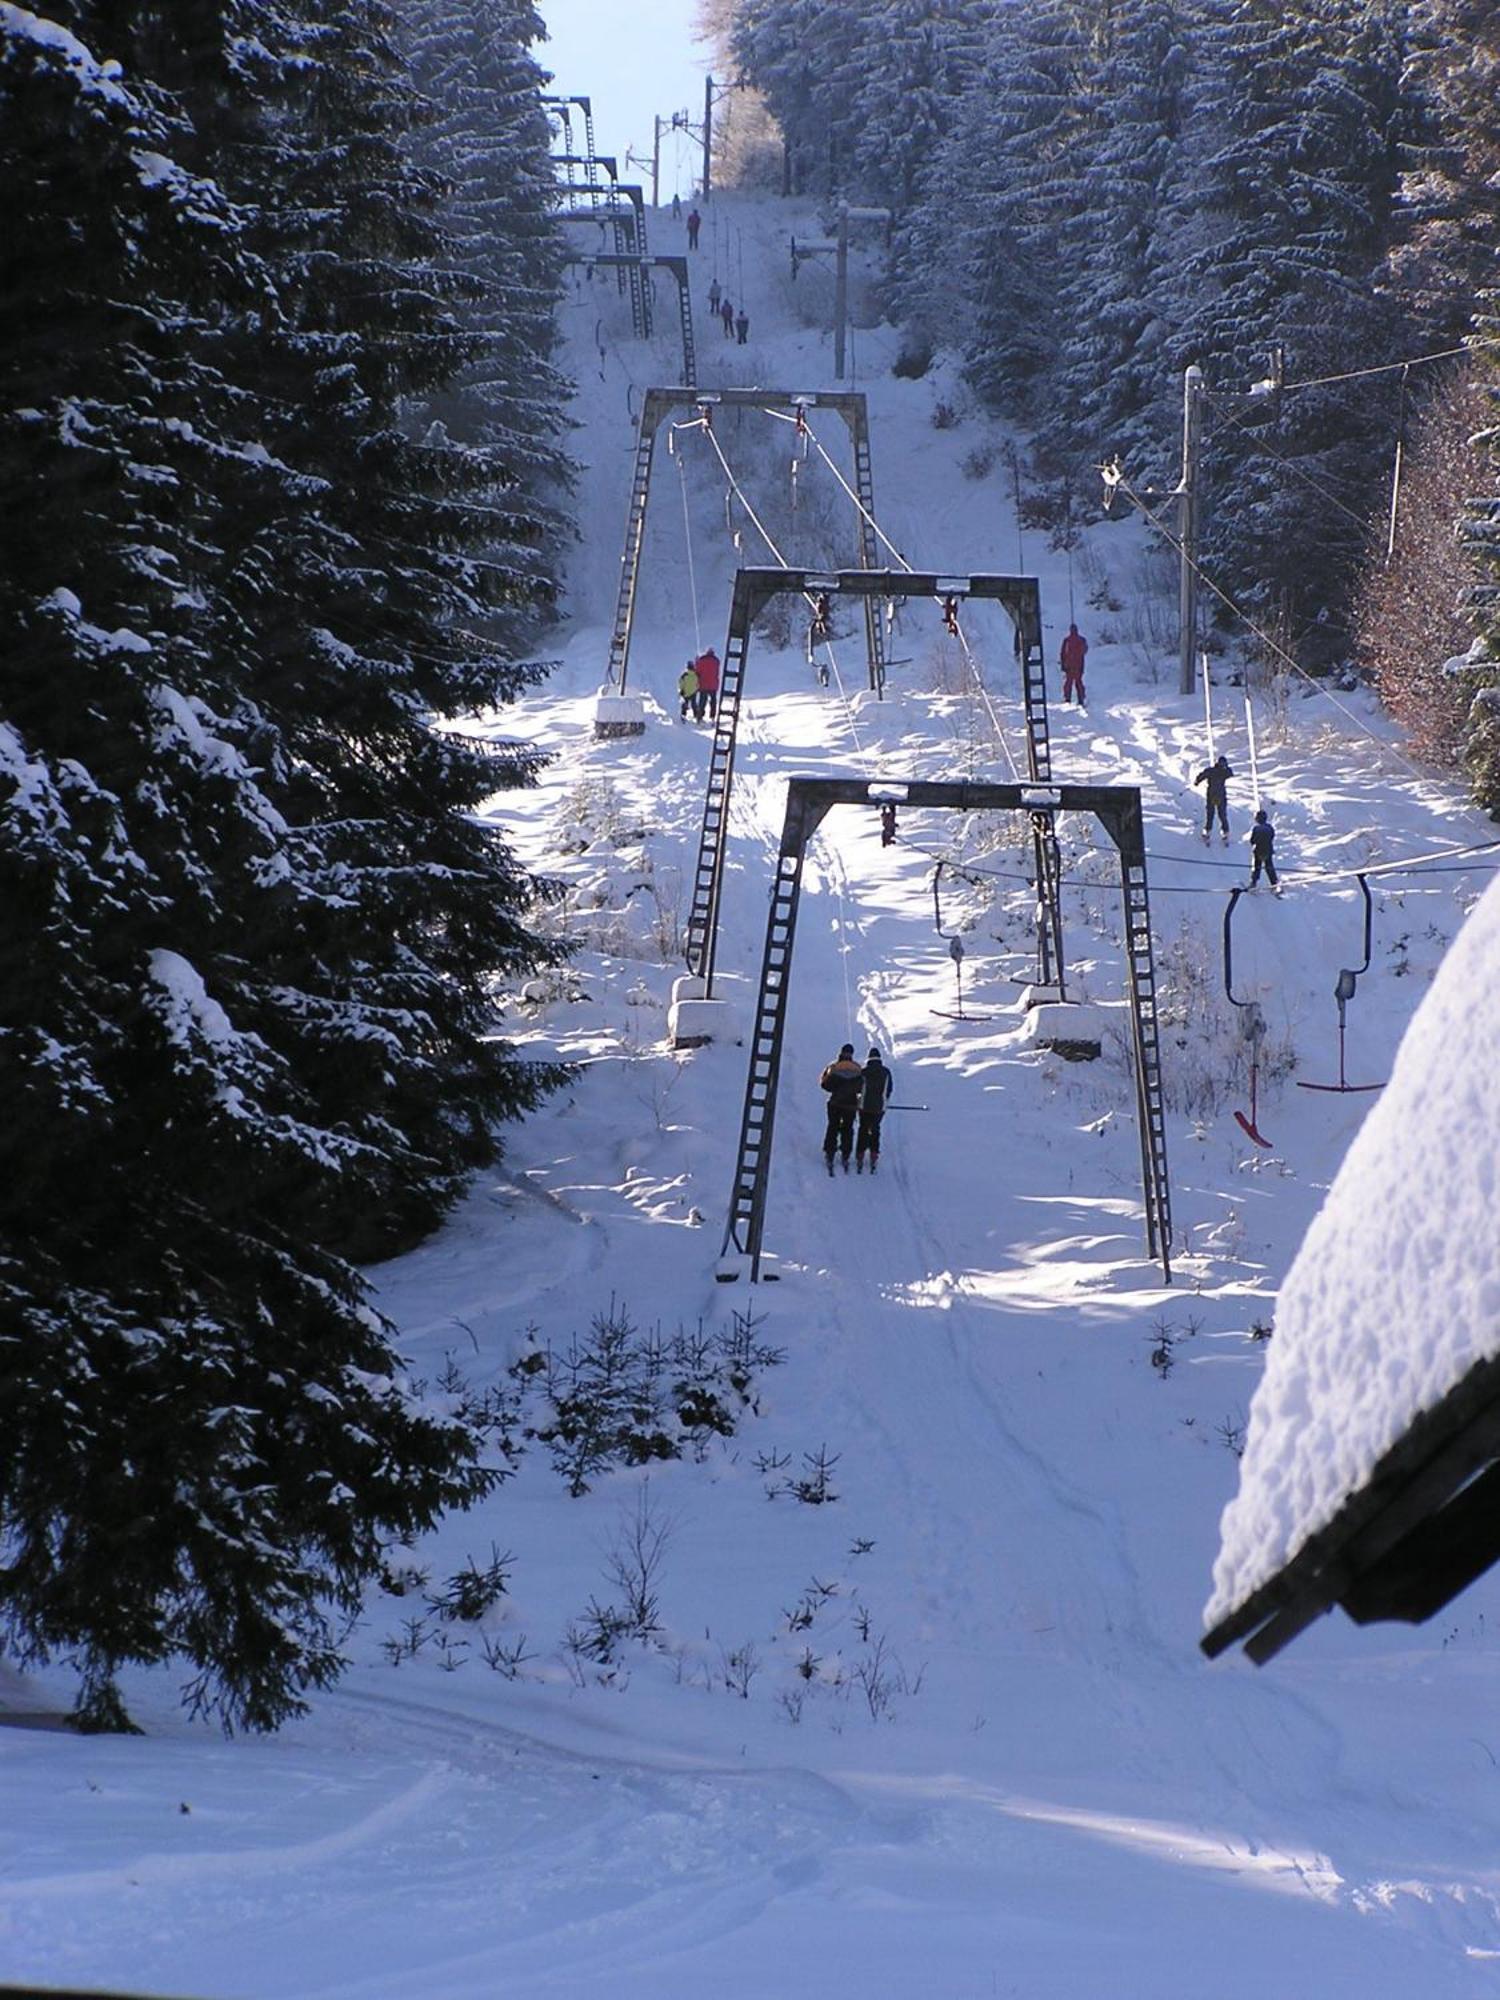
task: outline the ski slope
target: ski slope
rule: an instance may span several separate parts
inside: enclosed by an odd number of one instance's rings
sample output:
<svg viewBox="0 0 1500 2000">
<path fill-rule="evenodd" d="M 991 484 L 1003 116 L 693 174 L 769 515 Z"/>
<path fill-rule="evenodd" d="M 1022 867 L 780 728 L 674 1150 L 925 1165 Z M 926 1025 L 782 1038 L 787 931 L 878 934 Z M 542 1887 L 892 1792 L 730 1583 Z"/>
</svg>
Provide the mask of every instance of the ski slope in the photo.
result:
<svg viewBox="0 0 1500 2000">
<path fill-rule="evenodd" d="M 451 1355 L 482 1385 L 535 1345 L 562 1347 L 614 1300 L 668 1332 L 751 1310 L 783 1360 L 757 1377 L 757 1409 L 701 1459 L 610 1472 L 574 1499 L 535 1445 L 494 1499 L 408 1555 L 438 1576 L 504 1551 L 510 1588 L 479 1632 L 393 1663 L 411 1601 L 374 1592 L 343 1684 L 272 1742 L 225 1742 L 182 1717 L 171 1673 L 128 1678 L 144 1739 L 76 1739 L 50 1725 L 69 1698 L 65 1674 L 0 1677 L 0 1979 L 271 2000 L 579 1995 L 852 1996 L 1434 2000 L 1489 1991 L 1500 1955 L 1500 1737 L 1493 1725 L 1496 1585 L 1486 1579 L 1425 1629 L 1319 1627 L 1267 1671 L 1198 1655 L 1201 1616 L 1280 1280 L 1373 1098 L 1298 1090 L 1337 1077 L 1335 978 L 1363 949 L 1355 871 L 1492 833 L 1445 786 L 1412 770 L 1365 695 L 1256 695 L 1257 761 L 1287 892 L 1239 899 L 1235 984 L 1267 1018 L 1257 1149 L 1231 1115 L 1248 1104 L 1245 1046 L 1222 988 L 1221 927 L 1253 803 L 1242 691 L 1216 689 L 1215 744 L 1231 757 L 1233 849 L 1201 844 L 1204 709 L 1176 694 L 1172 645 L 1145 637 L 1145 530 L 1107 522 L 1068 557 L 1016 523 L 1002 434 L 970 409 L 950 371 L 898 379 L 892 329 L 856 324 L 850 385 L 868 393 L 880 527 L 916 567 L 1038 575 L 1051 665 L 1071 615 L 1089 636 L 1089 709 L 1051 714 L 1056 777 L 1142 787 L 1164 1030 L 1175 1248 L 1172 1288 L 1145 1255 L 1132 1081 L 1121 1037 L 1093 1064 L 1069 1064 L 1028 1040 L 1021 994 L 1035 967 L 1025 827 L 909 811 L 884 850 L 874 807 L 825 819 L 804 879 L 767 1217 L 768 1284 L 715 1282 L 746 1072 L 740 1044 L 672 1052 L 665 1031 L 711 734 L 676 719 L 675 676 L 701 642 L 722 646 L 734 565 L 772 560 L 692 429 L 658 452 L 629 682 L 651 709 L 643 738 L 594 742 L 641 390 L 677 377 L 671 337 L 637 344 L 614 285 L 580 279 L 565 312 L 578 393 L 579 522 L 556 672 L 522 707 L 474 724 L 552 753 L 536 791 L 495 803 L 521 854 L 567 887 L 554 916 L 580 946 L 570 974 L 512 999 L 506 1033 L 581 1066 L 431 1243 L 371 1275 L 418 1371 L 432 1379 Z M 832 686 L 818 686 L 795 618 L 785 646 L 757 639 L 746 667 L 718 987 L 748 1024 L 789 773 L 1007 779 L 1024 739 L 1008 626 L 997 609 L 963 612 L 988 705 L 932 603 L 901 608 L 887 700 L 868 692 L 859 632 L 835 640 Z M 697 257 L 701 385 L 831 388 L 830 272 L 789 273 L 787 244 L 822 227 L 800 204 L 718 195 Z M 1378 878 L 1372 962 L 1349 1009 L 1348 1080 L 1377 1082 L 1487 873 L 1472 867 Z M 593 1667 L 565 1648 L 644 1495 L 664 1539 L 657 1637 Z M 1070 991 L 1106 1005 L 1123 994 L 1116 864 L 1097 828 L 1062 824 Z M 877 1178 L 825 1174 L 818 1073 L 845 1039 L 888 1056 L 897 1091 Z M 789 508 L 791 434 L 756 413 L 716 433 L 758 514 Z M 808 455 L 791 528 L 849 518 L 826 464 Z M 704 297 L 715 272 L 752 314 L 747 346 L 719 339 Z M 481 1637 L 526 1645 L 514 1677 L 485 1666 Z M 808 1505 L 783 1490 L 822 1458 L 830 1498 Z M 961 1020 L 942 918 L 965 942 Z"/>
</svg>

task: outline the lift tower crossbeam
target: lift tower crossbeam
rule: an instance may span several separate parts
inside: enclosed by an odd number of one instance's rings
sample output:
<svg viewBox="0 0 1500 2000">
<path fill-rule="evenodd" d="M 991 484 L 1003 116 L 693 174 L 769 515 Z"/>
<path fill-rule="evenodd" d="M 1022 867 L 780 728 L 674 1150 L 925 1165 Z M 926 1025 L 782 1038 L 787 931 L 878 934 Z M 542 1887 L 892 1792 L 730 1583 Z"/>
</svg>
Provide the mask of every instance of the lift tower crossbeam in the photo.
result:
<svg viewBox="0 0 1500 2000">
<path fill-rule="evenodd" d="M 711 996 L 725 858 L 728 818 L 744 667 L 753 623 L 769 598 L 788 591 L 809 596 L 863 596 L 868 610 L 878 612 L 878 599 L 901 596 L 998 601 L 1012 620 L 1016 658 L 1021 665 L 1027 725 L 1028 777 L 1034 787 L 1031 815 L 1036 863 L 1039 985 L 1063 998 L 1064 968 L 1060 896 L 1061 869 L 1053 809 L 1045 803 L 1051 776 L 1038 583 L 1032 578 L 984 574 L 964 576 L 884 570 L 860 570 L 825 573 L 800 569 L 750 568 L 737 572 L 721 679 L 686 942 L 687 962 Z"/>
<path fill-rule="evenodd" d="M 721 1257 L 734 1250 L 749 1258 L 751 1282 L 759 1280 L 773 1132 L 803 866 L 807 847 L 829 809 L 841 805 L 864 806 L 898 797 L 904 808 L 1035 813 L 1040 789 L 1030 785 L 942 781 L 873 782 L 864 778 L 791 777 L 772 891 L 750 1051 L 735 1172 Z M 1093 813 L 1119 849 L 1126 927 L 1126 977 L 1131 1012 L 1147 1253 L 1161 1263 L 1164 1280 L 1170 1282 L 1171 1223 L 1158 1026 L 1140 793 L 1137 787 L 1064 784 L 1041 789 L 1050 810 Z"/>
<path fill-rule="evenodd" d="M 863 567 L 873 570 L 875 557 L 873 480 L 866 399 L 863 392 L 816 392 L 728 389 L 700 393 L 690 382 L 684 387 L 648 387 L 644 395 L 638 429 L 615 619 L 610 641 L 607 680 L 623 693 L 626 687 L 639 569 L 656 436 L 662 422 L 674 410 L 706 404 L 725 409 L 781 407 L 830 410 L 844 422 L 850 436 L 860 514 L 860 559 Z M 878 605 L 872 598 L 865 606 L 866 639 L 871 689 L 883 694 L 886 667 L 885 636 Z M 686 327 L 685 344 L 691 341 L 690 308 L 685 289 L 680 294 Z"/>
<path fill-rule="evenodd" d="M 677 285 L 684 384 L 691 386 L 696 384 L 696 356 L 687 258 L 681 255 L 654 255 L 647 257 L 622 257 L 603 253 L 585 254 L 568 257 L 569 264 L 584 267 L 602 266 L 608 268 L 628 264 L 638 265 L 649 295 L 650 282 L 646 275 L 647 269 L 665 269 L 671 273 Z"/>
</svg>

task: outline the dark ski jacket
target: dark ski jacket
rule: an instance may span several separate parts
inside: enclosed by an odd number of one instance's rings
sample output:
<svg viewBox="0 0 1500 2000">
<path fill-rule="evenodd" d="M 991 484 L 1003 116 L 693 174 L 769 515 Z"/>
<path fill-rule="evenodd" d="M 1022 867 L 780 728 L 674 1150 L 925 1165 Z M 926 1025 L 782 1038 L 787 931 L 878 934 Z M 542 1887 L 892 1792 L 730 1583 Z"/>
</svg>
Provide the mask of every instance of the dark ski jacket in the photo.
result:
<svg viewBox="0 0 1500 2000">
<path fill-rule="evenodd" d="M 1273 826 L 1268 822 L 1257 821 L 1250 829 L 1249 838 L 1252 854 L 1264 861 L 1271 857 L 1275 836 Z"/>
<path fill-rule="evenodd" d="M 864 1072 L 859 1064 L 851 1059 L 838 1059 L 826 1066 L 820 1078 L 821 1088 L 829 1094 L 830 1107 L 841 1110 L 851 1110 L 859 1107 L 863 1086 Z"/>
<path fill-rule="evenodd" d="M 1222 754 L 1214 764 L 1204 768 L 1194 780 L 1195 785 L 1206 785 L 1209 798 L 1216 799 L 1227 795 L 1227 780 L 1235 775 L 1226 758 Z"/>
<path fill-rule="evenodd" d="M 871 1057 L 863 1070 L 863 1088 L 860 1108 L 864 1114 L 878 1116 L 883 1113 L 893 1088 L 893 1074 L 887 1065 L 879 1057 Z"/>
</svg>

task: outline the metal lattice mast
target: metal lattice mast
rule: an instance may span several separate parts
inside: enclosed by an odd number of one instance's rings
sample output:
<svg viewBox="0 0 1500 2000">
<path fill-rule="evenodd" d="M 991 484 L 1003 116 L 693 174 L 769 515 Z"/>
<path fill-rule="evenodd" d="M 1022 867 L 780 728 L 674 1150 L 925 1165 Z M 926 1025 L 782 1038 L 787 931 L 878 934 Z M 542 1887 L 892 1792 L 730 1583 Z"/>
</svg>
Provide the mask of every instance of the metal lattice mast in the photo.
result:
<svg viewBox="0 0 1500 2000">
<path fill-rule="evenodd" d="M 751 1258 L 751 1278 L 759 1278 L 776 1100 L 805 846 L 833 805 L 865 806 L 900 794 L 907 808 L 1034 812 L 1036 791 L 1030 785 L 794 777 L 789 780 L 787 807 L 772 889 L 730 1207 L 721 1255 L 734 1248 Z M 1053 789 L 1053 809 L 1092 813 L 1102 822 L 1120 850 L 1126 923 L 1126 978 L 1131 1015 L 1147 1250 L 1170 1283 L 1171 1220 L 1159 1036 L 1139 788 L 1064 784 Z"/>
<path fill-rule="evenodd" d="M 1137 1110 L 1149 1252 L 1161 1262 L 1165 1278 L 1170 1282 L 1171 1219 L 1158 1012 L 1142 822 L 1137 791 L 1132 810 L 1127 806 L 1111 830 L 1119 844 L 1127 962 L 1134 1041 Z"/>
<path fill-rule="evenodd" d="M 874 524 L 873 473 L 866 406 L 861 399 L 851 411 L 848 418 L 855 475 L 855 489 L 859 497 L 859 543 L 861 567 L 869 571 L 881 567 Z M 880 602 L 867 597 L 864 607 L 871 689 L 883 699 L 886 675 L 885 630 Z"/>
<path fill-rule="evenodd" d="M 688 966 L 711 986 L 741 685 L 751 624 L 766 600 L 778 594 L 861 596 L 873 602 L 896 592 L 944 600 L 965 597 L 1002 602 L 1019 634 L 1018 655 L 1023 659 L 1040 627 L 1039 590 L 1035 579 L 982 574 L 962 578 L 929 573 L 860 570 L 825 573 L 804 570 L 755 568 L 737 572 L 726 650 L 725 675 L 733 664 L 735 683 L 732 702 L 720 699 L 687 935 Z M 1041 783 L 1028 789 L 1027 810 L 1031 814 L 1037 865 L 1038 983 L 1063 991 L 1063 935 L 1061 911 L 1061 864 L 1055 830 L 1056 788 Z M 1028 729 L 1028 762 L 1036 762 L 1036 734 Z M 1045 716 L 1039 741 L 1046 750 Z"/>
<path fill-rule="evenodd" d="M 806 845 L 827 809 L 809 805 L 794 780 L 790 789 L 769 910 L 730 1209 L 720 1256 L 726 1255 L 732 1245 L 750 1257 L 752 1282 L 759 1278 L 764 1219 L 794 937 Z"/>
<path fill-rule="evenodd" d="M 648 389 L 639 420 L 615 617 L 609 648 L 607 680 L 623 691 L 644 531 L 647 502 L 656 435 L 664 410 L 660 407 L 656 392 Z"/>
<path fill-rule="evenodd" d="M 690 968 L 711 992 L 727 835 L 727 822 L 744 667 L 748 651 L 751 624 L 763 598 L 755 591 L 752 572 L 737 571 L 721 677 L 686 941 L 686 956 Z"/>
<path fill-rule="evenodd" d="M 700 393 L 693 388 L 694 354 L 692 344 L 691 307 L 685 258 L 654 258 L 651 262 L 672 268 L 678 280 L 683 329 L 686 385 L 648 388 L 644 394 L 642 423 L 649 409 L 657 426 L 671 410 L 701 405 L 761 409 L 774 404 L 829 409 L 845 423 L 853 440 L 857 425 L 864 425 L 867 437 L 866 399 L 862 391 L 814 392 L 772 389 L 726 389 Z M 633 488 L 631 507 L 628 511 L 619 603 L 625 617 L 617 616 L 618 649 L 612 638 L 609 676 L 625 688 L 634 616 L 634 581 L 626 592 L 626 573 L 639 558 L 639 530 L 635 515 Z M 877 625 L 879 639 L 870 639 L 871 687 L 884 677 L 883 633 Z M 873 502 L 867 448 L 863 485 L 859 488 L 862 505 L 873 515 Z M 886 595 L 900 594 L 906 585 L 888 585 Z M 873 546 L 861 541 L 861 557 L 864 562 Z M 873 647 L 878 643 L 883 647 L 878 662 Z M 613 262 L 610 257 L 582 261 Z"/>
</svg>

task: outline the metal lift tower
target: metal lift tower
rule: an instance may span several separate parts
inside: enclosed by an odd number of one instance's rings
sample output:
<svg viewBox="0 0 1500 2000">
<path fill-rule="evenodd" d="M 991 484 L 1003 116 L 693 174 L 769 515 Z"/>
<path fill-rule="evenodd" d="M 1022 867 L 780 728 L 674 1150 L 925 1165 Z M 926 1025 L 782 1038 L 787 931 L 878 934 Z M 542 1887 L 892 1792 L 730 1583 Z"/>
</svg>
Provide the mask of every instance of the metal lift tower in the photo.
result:
<svg viewBox="0 0 1500 2000">
<path fill-rule="evenodd" d="M 898 597 L 932 597 L 942 602 L 974 599 L 999 601 L 1011 619 L 1025 707 L 1028 779 L 1037 787 L 1050 786 L 1051 768 L 1038 583 L 1032 578 L 984 574 L 965 576 L 867 569 L 826 573 L 794 569 L 751 568 L 737 572 L 720 687 L 686 945 L 687 964 L 711 996 L 729 808 L 744 669 L 753 622 L 769 598 L 788 591 L 808 596 L 860 596 L 866 601 L 867 623 L 879 627 L 878 601 Z M 1032 809 L 1037 888 L 1038 985 L 1065 998 L 1060 892 L 1060 862 L 1053 811 L 1044 805 Z"/>
<path fill-rule="evenodd" d="M 638 427 L 615 619 L 610 642 L 607 679 L 621 694 L 625 691 L 644 531 L 656 439 L 661 424 L 672 411 L 704 405 L 711 409 L 827 409 L 843 421 L 849 433 L 854 465 L 854 486 L 862 511 L 859 521 L 859 548 L 861 569 L 874 570 L 876 563 L 872 472 L 866 399 L 862 392 L 819 392 L 724 389 L 703 393 L 690 386 L 648 388 L 645 392 Z M 866 637 L 871 689 L 882 693 L 885 679 L 885 636 L 874 597 L 866 601 Z M 886 596 L 906 593 L 886 590 Z"/>
<path fill-rule="evenodd" d="M 1049 786 L 932 781 L 872 782 L 866 778 L 793 777 L 789 782 L 786 812 L 773 885 L 748 1069 L 735 1174 L 721 1258 L 735 1250 L 749 1258 L 751 1281 L 759 1280 L 773 1129 L 803 866 L 807 845 L 831 807 L 900 801 L 907 809 L 939 808 L 1052 814 L 1055 810 L 1093 813 L 1119 849 L 1148 1255 L 1160 1261 L 1165 1282 L 1170 1282 L 1170 1209 L 1158 1029 L 1140 793 L 1137 787 L 1065 784 Z"/>
</svg>

